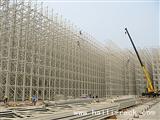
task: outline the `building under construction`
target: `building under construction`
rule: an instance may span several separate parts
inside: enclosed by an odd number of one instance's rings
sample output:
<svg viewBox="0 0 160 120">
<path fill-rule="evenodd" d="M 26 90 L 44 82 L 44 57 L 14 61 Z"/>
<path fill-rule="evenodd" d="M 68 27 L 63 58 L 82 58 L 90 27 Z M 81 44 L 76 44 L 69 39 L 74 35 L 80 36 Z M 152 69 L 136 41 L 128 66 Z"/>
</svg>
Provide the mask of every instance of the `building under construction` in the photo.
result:
<svg viewBox="0 0 160 120">
<path fill-rule="evenodd" d="M 112 41 L 108 41 L 104 44 L 99 43 L 92 36 L 78 28 L 69 21 L 54 13 L 53 11 L 49 12 L 48 8 L 44 8 L 43 3 L 20 0 L 0 0 L 0 109 L 0 119 L 15 120 L 19 119 L 26 120 L 77 120 L 96 120 L 115 119 L 126 120 L 138 118 L 147 119 L 151 118 L 151 120 L 160 118 L 160 108 L 155 106 L 160 105 L 159 93 L 157 91 L 160 86 L 160 58 L 159 48 L 139 48 L 136 53 L 136 46 L 134 49 L 123 49 L 118 46 Z M 142 96 L 142 93 L 149 93 L 148 91 L 149 85 L 154 87 L 153 97 Z M 132 39 L 126 27 L 125 30 L 133 46 Z M 147 113 L 149 111 L 156 111 L 156 114 Z M 123 112 L 133 113 L 133 114 L 127 114 L 123 115 Z M 141 56 L 139 58 L 137 53 Z"/>
<path fill-rule="evenodd" d="M 20 100 L 24 100 L 29 99 L 32 95 L 36 95 L 40 99 L 47 99 L 51 100 L 54 99 L 54 96 L 60 94 L 67 96 L 78 97 L 83 94 L 87 94 L 96 95 L 100 97 L 105 97 L 105 85 L 104 74 L 105 70 L 104 63 L 104 52 L 103 47 L 97 45 L 93 38 L 85 33 L 78 30 L 71 24 L 61 18 L 61 16 L 55 15 L 48 16 L 48 11 L 43 10 L 43 6 L 40 7 L 40 11 L 37 5 L 33 5 L 29 2 L 22 2 L 12 3 L 7 0 L 2 2 L 1 1 L 0 32 L 0 46 L 1 50 L 0 53 L 1 67 L 0 65 L 1 72 L 0 83 L 1 99 L 4 95 L 9 96 L 9 99 L 15 101 Z"/>
<path fill-rule="evenodd" d="M 22 101 L 30 99 L 31 96 L 36 95 L 38 99 L 47 100 L 54 100 L 56 95 L 63 95 L 67 98 L 74 97 L 72 98 L 77 98 L 81 96 L 86 95 L 102 97 L 124 95 L 139 95 L 146 89 L 145 85 L 144 76 L 135 54 L 129 50 L 125 50 L 120 48 L 112 42 L 109 42 L 104 45 L 102 45 L 96 41 L 93 37 L 77 28 L 67 20 L 53 13 L 49 14 L 48 9 L 44 9 L 43 4 L 38 5 L 34 3 L 23 1 L 17 1 L 1 0 L 0 3 L 0 96 L 1 100 L 4 96 L 8 96 L 9 100 L 16 101 Z M 152 61 L 150 51 L 145 49 L 141 50 L 144 62 L 152 75 Z"/>
</svg>

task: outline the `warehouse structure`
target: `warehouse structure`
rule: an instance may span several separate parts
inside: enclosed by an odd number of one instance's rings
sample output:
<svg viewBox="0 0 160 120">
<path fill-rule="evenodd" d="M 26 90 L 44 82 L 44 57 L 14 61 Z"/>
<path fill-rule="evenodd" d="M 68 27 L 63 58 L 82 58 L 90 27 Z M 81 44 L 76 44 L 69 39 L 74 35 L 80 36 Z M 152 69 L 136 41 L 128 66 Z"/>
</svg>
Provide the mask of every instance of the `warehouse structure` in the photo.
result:
<svg viewBox="0 0 160 120">
<path fill-rule="evenodd" d="M 106 52 L 104 53 L 106 53 L 105 58 L 105 76 L 106 88 L 107 86 L 106 92 L 107 96 L 118 95 L 124 95 L 124 91 L 125 91 L 124 87 L 125 77 L 124 72 L 124 68 L 123 53 L 121 49 L 111 41 L 110 41 L 108 42 L 107 42 L 105 47 Z"/>
<path fill-rule="evenodd" d="M 157 48 L 152 48 L 152 64 L 153 74 L 154 88 L 158 89 L 159 87 L 160 89 L 160 50 Z"/>
<path fill-rule="evenodd" d="M 100 97 L 104 97 L 104 86 L 105 88 L 104 79 L 104 65 L 101 63 L 104 63 L 104 57 L 102 47 L 97 45 L 90 36 L 85 33 L 81 34 L 75 29 L 73 25 L 64 20 L 63 21 L 61 16 L 53 15 L 49 18 L 47 10 L 43 14 L 43 7 L 42 5 L 40 11 L 36 10 L 38 9 L 36 3 L 32 9 L 30 2 L 26 3 L 22 2 L 15 3 L 11 3 L 7 0 L 1 3 L 0 32 L 1 42 L 0 46 L 1 50 L 0 52 L 1 56 L 0 61 L 1 59 L 1 80 L 0 84 L 1 97 L 5 95 L 9 96 L 9 99 L 18 100 L 22 100 L 29 99 L 32 95 L 36 95 L 40 99 L 54 99 L 54 94 L 62 94 L 66 96 L 70 96 L 77 97 L 83 94 L 87 94 L 96 95 Z"/>
<path fill-rule="evenodd" d="M 136 70 L 135 65 L 135 61 L 136 63 L 135 58 L 135 54 L 128 49 L 126 49 L 123 51 L 124 57 L 123 55 L 124 67 L 123 65 L 124 69 L 125 79 L 123 80 L 125 80 L 124 84 L 125 83 L 124 85 L 125 93 L 123 94 L 128 95 L 135 95 L 136 93 L 136 87 L 135 72 L 135 68 Z"/>
<path fill-rule="evenodd" d="M 1 0 L 0 3 L 0 99 L 2 99 L 5 95 L 8 96 L 9 100 L 18 101 L 18 100 L 22 101 L 30 99 L 34 95 L 43 100 L 49 99 L 50 100 L 54 100 L 56 95 L 64 95 L 65 98 L 70 97 L 76 98 L 86 94 L 86 95 L 102 97 L 117 95 L 133 95 L 138 94 L 136 90 L 140 91 L 137 85 L 141 86 L 141 83 L 137 83 L 137 81 L 144 81 L 140 79 L 144 74 L 139 75 L 135 74 L 138 68 L 140 72 L 140 66 L 133 53 L 122 50 L 112 42 L 108 43 L 104 46 L 99 43 L 91 36 L 83 31 L 80 30 L 68 21 L 57 14 L 53 14 L 49 15 L 48 10 L 43 8 L 43 3 L 39 6 L 30 2 L 18 1 Z M 149 69 L 151 64 L 147 58 L 147 62 Z"/>
</svg>

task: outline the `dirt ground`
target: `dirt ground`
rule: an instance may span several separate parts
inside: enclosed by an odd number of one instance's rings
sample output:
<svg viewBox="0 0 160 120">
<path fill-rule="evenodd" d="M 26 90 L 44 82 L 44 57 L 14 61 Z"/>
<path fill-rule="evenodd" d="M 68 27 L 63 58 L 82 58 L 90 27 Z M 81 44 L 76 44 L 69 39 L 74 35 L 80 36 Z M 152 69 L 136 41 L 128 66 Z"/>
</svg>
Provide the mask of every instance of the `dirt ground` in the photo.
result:
<svg viewBox="0 0 160 120">
<path fill-rule="evenodd" d="M 32 102 L 33 101 L 26 100 L 28 101 L 19 101 L 15 102 L 13 101 L 9 101 L 9 102 L 5 104 L 2 102 L 0 102 L 0 106 L 3 107 L 21 107 L 34 106 Z M 36 106 L 38 106 L 43 105 L 43 101 L 37 101 Z"/>
</svg>

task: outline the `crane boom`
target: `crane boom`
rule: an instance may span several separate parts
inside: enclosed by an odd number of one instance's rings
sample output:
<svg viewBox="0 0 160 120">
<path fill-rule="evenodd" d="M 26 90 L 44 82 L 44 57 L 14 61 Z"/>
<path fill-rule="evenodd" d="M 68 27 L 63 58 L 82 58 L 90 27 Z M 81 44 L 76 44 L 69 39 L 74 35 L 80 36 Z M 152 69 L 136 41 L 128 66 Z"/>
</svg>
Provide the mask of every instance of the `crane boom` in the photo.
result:
<svg viewBox="0 0 160 120">
<path fill-rule="evenodd" d="M 125 28 L 125 32 L 128 36 L 134 49 L 139 61 L 142 68 L 147 81 L 147 87 L 148 93 L 153 93 L 154 91 L 154 90 L 151 78 L 149 73 L 147 69 L 143 63 L 140 57 L 135 45 L 127 29 L 128 28 Z"/>
</svg>

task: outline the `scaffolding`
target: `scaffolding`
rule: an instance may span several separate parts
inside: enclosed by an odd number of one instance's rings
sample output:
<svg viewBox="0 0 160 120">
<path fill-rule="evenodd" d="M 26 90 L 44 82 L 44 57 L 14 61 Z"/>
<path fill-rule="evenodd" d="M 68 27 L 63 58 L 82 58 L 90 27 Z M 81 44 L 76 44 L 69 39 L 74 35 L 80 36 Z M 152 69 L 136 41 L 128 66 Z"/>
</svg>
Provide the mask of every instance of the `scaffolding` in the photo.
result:
<svg viewBox="0 0 160 120">
<path fill-rule="evenodd" d="M 67 20 L 63 18 L 57 14 L 53 14 L 53 10 L 51 15 L 48 14 L 48 8 L 44 9 L 43 4 L 39 5 L 36 3 L 32 4 L 31 1 L 27 2 L 21 1 L 17 1 L 1 0 L 0 5 L 0 63 L 0 93 L 1 98 L 6 95 L 11 100 L 15 101 L 22 100 L 22 101 L 30 99 L 31 95 L 36 95 L 40 99 L 44 100 L 45 99 L 54 100 L 55 95 L 61 94 L 67 96 L 79 97 L 84 94 L 91 94 L 92 96 L 105 97 L 104 66 L 104 57 L 102 47 L 95 42 L 94 38 L 86 33 L 79 30 L 72 24 Z"/>
<path fill-rule="evenodd" d="M 152 50 L 152 64 L 153 74 L 153 78 L 154 88 L 157 90 L 159 90 L 160 86 L 160 80 L 159 82 L 160 76 L 160 49 L 157 47 L 153 47 L 155 48 L 152 48 L 151 52 Z"/>
<path fill-rule="evenodd" d="M 55 100 L 57 95 L 64 95 L 65 99 L 73 97 L 74 98 L 80 97 L 84 95 L 103 97 L 110 96 L 129 95 L 140 94 L 145 84 L 144 76 L 139 63 L 134 55 L 128 50 L 123 50 L 110 41 L 104 46 L 99 43 L 90 35 L 79 29 L 68 20 L 59 15 L 52 10 L 50 15 L 49 12 L 48 7 L 44 8 L 43 3 L 39 4 L 35 2 L 20 0 L 0 0 L 0 100 L 5 96 L 8 96 L 9 100 L 20 101 L 29 100 L 33 95 L 37 96 L 39 100 Z M 145 52 L 141 54 L 148 57 L 144 57 L 147 66 L 151 74 L 152 74 L 150 55 Z"/>
<path fill-rule="evenodd" d="M 125 93 L 123 94 L 128 95 L 135 95 L 136 93 L 136 87 L 135 72 L 135 62 L 136 62 L 135 60 L 136 56 L 133 51 L 129 50 L 130 49 L 126 49 L 123 51 L 124 55 L 124 67 L 125 79 L 125 83 L 124 85 Z"/>
<path fill-rule="evenodd" d="M 108 41 L 110 42 L 107 42 L 105 48 L 106 48 L 105 63 L 105 73 L 106 89 L 106 93 L 107 95 L 105 96 L 112 96 L 116 95 L 114 96 L 124 95 L 124 81 L 125 83 L 124 79 L 125 75 L 124 74 L 124 69 L 123 65 L 124 67 L 123 53 L 121 49 L 114 43 L 112 41 Z"/>
</svg>

